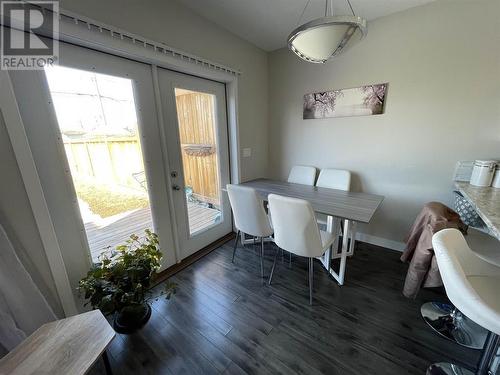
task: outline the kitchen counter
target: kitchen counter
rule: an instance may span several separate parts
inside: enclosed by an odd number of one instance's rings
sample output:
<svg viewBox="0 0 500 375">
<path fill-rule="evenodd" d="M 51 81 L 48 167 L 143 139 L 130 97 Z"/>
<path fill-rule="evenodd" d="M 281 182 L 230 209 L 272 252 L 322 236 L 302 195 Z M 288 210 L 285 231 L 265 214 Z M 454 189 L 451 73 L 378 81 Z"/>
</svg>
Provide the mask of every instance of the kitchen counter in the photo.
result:
<svg viewBox="0 0 500 375">
<path fill-rule="evenodd" d="M 455 186 L 463 195 L 466 198 L 472 203 L 478 214 L 487 226 L 492 236 L 493 236 L 500 240 L 500 189 L 491 187 L 479 187 L 471 185 L 467 182 L 455 182 Z"/>
</svg>

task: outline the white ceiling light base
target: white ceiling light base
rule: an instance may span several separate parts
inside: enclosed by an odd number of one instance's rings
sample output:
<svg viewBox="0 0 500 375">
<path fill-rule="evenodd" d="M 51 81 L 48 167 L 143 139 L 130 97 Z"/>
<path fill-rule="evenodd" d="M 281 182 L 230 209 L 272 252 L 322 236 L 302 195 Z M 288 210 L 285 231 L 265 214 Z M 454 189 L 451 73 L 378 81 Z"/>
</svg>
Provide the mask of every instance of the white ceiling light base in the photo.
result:
<svg viewBox="0 0 500 375">
<path fill-rule="evenodd" d="M 300 26 L 293 31 L 288 38 L 288 48 L 303 60 L 314 63 L 325 63 L 331 58 L 337 55 L 365 37 L 367 33 L 367 27 L 366 20 L 360 17 L 354 16 L 327 16 L 313 20 Z"/>
</svg>

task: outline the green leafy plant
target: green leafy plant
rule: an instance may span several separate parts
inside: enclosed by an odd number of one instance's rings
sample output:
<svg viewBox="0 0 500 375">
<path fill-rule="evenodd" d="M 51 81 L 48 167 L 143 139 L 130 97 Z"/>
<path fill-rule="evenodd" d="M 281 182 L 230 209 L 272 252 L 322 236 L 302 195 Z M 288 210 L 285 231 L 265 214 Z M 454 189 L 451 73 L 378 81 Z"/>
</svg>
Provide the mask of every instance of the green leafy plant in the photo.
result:
<svg viewBox="0 0 500 375">
<path fill-rule="evenodd" d="M 125 308 L 143 305 L 152 298 L 150 290 L 152 283 L 157 276 L 157 271 L 160 267 L 162 256 L 159 246 L 158 235 L 146 229 L 144 238 L 140 239 L 137 235 L 133 234 L 126 240 L 125 244 L 118 246 L 109 253 L 104 253 L 100 258 L 100 263 L 96 263 L 84 278 L 80 280 L 78 289 L 91 306 L 99 309 L 105 314 L 111 314 L 115 312 L 120 312 Z M 157 298 L 163 295 L 168 299 L 175 292 L 176 284 L 167 281 L 165 288 Z"/>
</svg>

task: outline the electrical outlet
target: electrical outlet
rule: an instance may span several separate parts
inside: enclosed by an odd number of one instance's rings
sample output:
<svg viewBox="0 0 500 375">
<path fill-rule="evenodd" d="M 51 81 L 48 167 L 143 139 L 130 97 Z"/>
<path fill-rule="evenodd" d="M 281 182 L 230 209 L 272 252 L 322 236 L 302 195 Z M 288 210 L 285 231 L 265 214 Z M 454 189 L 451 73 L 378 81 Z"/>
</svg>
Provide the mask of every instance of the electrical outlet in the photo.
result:
<svg viewBox="0 0 500 375">
<path fill-rule="evenodd" d="M 250 148 L 243 148 L 243 157 L 251 157 L 252 151 L 252 149 Z"/>
</svg>

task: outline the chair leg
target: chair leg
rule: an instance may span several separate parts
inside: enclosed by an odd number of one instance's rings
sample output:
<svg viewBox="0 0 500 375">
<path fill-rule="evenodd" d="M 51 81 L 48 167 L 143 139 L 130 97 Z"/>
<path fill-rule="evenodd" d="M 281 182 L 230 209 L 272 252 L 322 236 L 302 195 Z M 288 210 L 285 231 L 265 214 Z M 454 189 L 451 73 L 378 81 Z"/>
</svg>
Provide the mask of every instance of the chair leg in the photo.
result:
<svg viewBox="0 0 500 375">
<path fill-rule="evenodd" d="M 273 275 L 276 265 L 279 252 L 279 247 L 276 252 L 272 268 L 270 274 L 269 280 L 268 281 L 268 285 L 271 285 Z"/>
<path fill-rule="evenodd" d="M 235 252 L 236 252 L 238 242 L 240 234 L 240 231 L 238 230 L 235 240 L 233 251 L 232 258 L 232 263 L 234 263 Z"/>
<path fill-rule="evenodd" d="M 312 305 L 313 297 L 313 258 L 309 258 L 309 304 Z"/>
<path fill-rule="evenodd" d="M 263 264 L 264 258 L 264 239 L 265 238 L 261 237 L 261 254 L 260 261 L 261 273 L 261 277 L 264 278 L 264 268 Z"/>
</svg>

